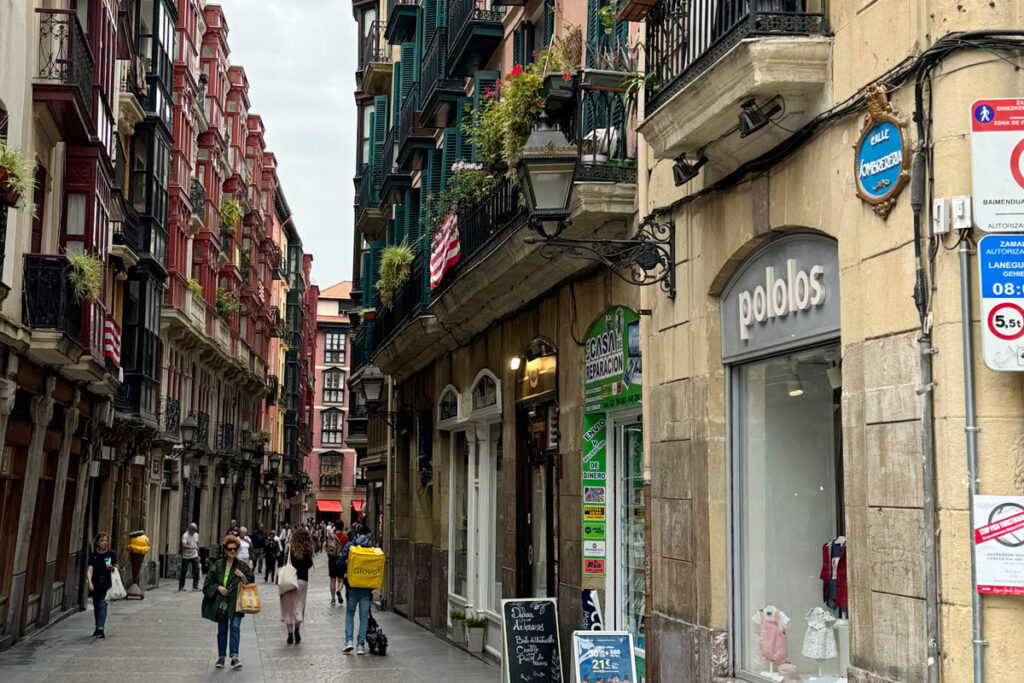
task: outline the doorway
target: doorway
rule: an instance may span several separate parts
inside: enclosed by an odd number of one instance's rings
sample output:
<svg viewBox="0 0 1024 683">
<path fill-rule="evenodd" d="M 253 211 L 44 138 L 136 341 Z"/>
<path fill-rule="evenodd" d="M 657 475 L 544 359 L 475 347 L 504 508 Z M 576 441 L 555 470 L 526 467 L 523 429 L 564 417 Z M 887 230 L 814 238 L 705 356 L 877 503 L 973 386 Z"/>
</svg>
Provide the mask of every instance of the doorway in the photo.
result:
<svg viewBox="0 0 1024 683">
<path fill-rule="evenodd" d="M 516 430 L 518 443 L 517 474 L 517 538 L 522 540 L 516 562 L 516 597 L 555 597 L 556 578 L 555 539 L 553 514 L 556 495 L 555 464 L 557 460 L 557 405 L 553 400 L 536 404 L 516 406 Z"/>
</svg>

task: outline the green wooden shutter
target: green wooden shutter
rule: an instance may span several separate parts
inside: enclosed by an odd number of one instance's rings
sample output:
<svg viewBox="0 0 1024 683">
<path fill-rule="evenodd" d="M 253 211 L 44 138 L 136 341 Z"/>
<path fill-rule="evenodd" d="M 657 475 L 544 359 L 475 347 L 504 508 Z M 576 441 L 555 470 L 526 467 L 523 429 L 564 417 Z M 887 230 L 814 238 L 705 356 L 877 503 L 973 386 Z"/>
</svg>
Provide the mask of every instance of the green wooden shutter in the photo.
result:
<svg viewBox="0 0 1024 683">
<path fill-rule="evenodd" d="M 407 209 L 406 205 L 402 204 L 396 206 L 395 212 L 393 236 L 392 244 L 401 244 L 406 239 L 406 215 Z"/>
<path fill-rule="evenodd" d="M 602 41 L 603 31 L 598 13 L 600 9 L 604 4 L 602 0 L 587 0 L 586 62 L 586 66 L 593 66 L 592 61 L 592 53 L 605 41 Z"/>
<path fill-rule="evenodd" d="M 534 41 L 535 27 L 532 21 L 524 21 L 523 26 L 524 58 L 525 62 L 533 63 L 535 60 L 535 49 L 536 47 Z"/>
<path fill-rule="evenodd" d="M 423 22 L 424 37 L 423 41 L 424 47 L 429 43 L 438 25 L 438 0 L 423 0 Z"/>
<path fill-rule="evenodd" d="M 415 249 L 418 247 L 417 241 L 419 237 L 420 194 L 420 189 L 413 188 L 407 191 L 404 215 L 404 224 L 402 230 L 404 241 Z"/>
<path fill-rule="evenodd" d="M 400 61 L 395 63 L 393 69 L 391 109 L 391 121 L 397 126 L 400 116 L 402 100 L 403 85 L 402 80 L 403 73 L 402 62 Z"/>
<path fill-rule="evenodd" d="M 369 307 L 368 302 L 372 301 L 372 294 L 371 289 L 372 285 L 371 278 L 371 256 L 369 251 L 363 251 L 361 254 L 360 281 L 363 294 L 363 307 Z"/>
<path fill-rule="evenodd" d="M 382 252 L 385 246 L 385 242 L 379 241 L 370 243 L 369 259 L 370 271 L 370 290 L 372 294 L 373 307 L 380 307 L 379 296 L 374 286 L 379 278 L 379 272 Z M 364 301 L 366 297 L 366 293 L 364 290 Z"/>
<path fill-rule="evenodd" d="M 444 133 L 442 159 L 443 186 L 447 187 L 449 181 L 453 174 L 451 167 L 458 160 L 457 151 L 457 134 L 455 128 L 445 128 Z"/>
<path fill-rule="evenodd" d="M 485 92 L 488 88 L 493 89 L 500 78 L 500 73 L 497 71 L 476 71 L 473 77 L 474 82 L 473 103 L 474 110 L 479 111 L 485 98 Z M 474 148 L 471 155 L 474 162 L 480 161 L 477 150 Z"/>
<path fill-rule="evenodd" d="M 545 0 L 543 17 L 544 25 L 544 49 L 550 46 L 554 35 L 555 21 L 554 0 Z"/>
<path fill-rule="evenodd" d="M 384 144 L 387 136 L 388 122 L 389 99 L 387 95 L 379 95 L 374 97 L 374 111 L 372 119 L 372 131 L 371 148 L 373 157 L 375 161 L 373 166 L 374 178 L 378 190 L 383 180 L 382 173 L 383 169 L 379 169 L 378 165 L 384 153 Z"/>
<path fill-rule="evenodd" d="M 413 86 L 418 80 L 419 68 L 418 70 L 419 58 L 416 42 L 409 42 L 401 44 L 401 99 L 403 104 L 406 97 L 413 88 Z M 401 108 L 401 104 L 399 104 L 399 112 Z"/>
<path fill-rule="evenodd" d="M 472 111 L 473 100 L 467 97 L 463 97 L 458 100 L 457 109 L 456 125 L 457 133 L 457 154 L 459 158 L 469 160 L 472 156 L 472 150 L 471 150 L 463 130 L 463 123 L 470 115 Z M 440 164 L 440 158 L 437 163 Z"/>
<path fill-rule="evenodd" d="M 433 191 L 434 158 L 438 150 L 429 150 L 427 162 L 420 176 L 420 199 L 419 214 L 415 218 L 417 222 L 416 234 L 418 239 L 424 232 L 424 224 L 427 218 L 427 214 L 429 205 L 432 200 Z"/>
<path fill-rule="evenodd" d="M 513 30 L 513 64 L 525 64 L 524 51 L 524 33 L 523 29 L 525 22 L 523 22 Z"/>
</svg>

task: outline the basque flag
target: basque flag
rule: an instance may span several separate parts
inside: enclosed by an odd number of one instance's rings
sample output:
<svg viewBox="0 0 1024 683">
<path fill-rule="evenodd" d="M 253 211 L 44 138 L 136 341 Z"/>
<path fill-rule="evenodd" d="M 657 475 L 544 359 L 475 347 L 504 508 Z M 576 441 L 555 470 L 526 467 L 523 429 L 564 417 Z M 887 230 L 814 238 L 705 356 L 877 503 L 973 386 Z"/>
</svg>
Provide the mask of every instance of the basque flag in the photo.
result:
<svg viewBox="0 0 1024 683">
<path fill-rule="evenodd" d="M 430 262 L 430 290 L 435 289 L 440 283 L 446 271 L 459 261 L 460 255 L 460 246 L 457 221 L 456 207 L 454 206 L 433 238 Z"/>
</svg>

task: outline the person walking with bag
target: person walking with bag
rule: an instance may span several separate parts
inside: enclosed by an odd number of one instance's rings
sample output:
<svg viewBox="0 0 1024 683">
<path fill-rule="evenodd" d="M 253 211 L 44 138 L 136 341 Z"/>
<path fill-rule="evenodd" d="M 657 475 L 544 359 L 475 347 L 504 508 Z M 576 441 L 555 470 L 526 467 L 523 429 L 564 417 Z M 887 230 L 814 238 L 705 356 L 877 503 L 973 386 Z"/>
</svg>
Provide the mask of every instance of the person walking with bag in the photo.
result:
<svg viewBox="0 0 1024 683">
<path fill-rule="evenodd" d="M 94 611 L 95 629 L 92 637 L 105 638 L 104 630 L 107 612 L 107 605 L 106 596 L 113 583 L 113 572 L 118 571 L 116 555 L 110 548 L 110 535 L 102 531 L 94 539 L 94 548 L 89 557 L 87 572 L 87 582 L 88 588 L 92 593 Z"/>
<path fill-rule="evenodd" d="M 313 548 L 310 533 L 304 527 L 300 527 L 293 532 L 288 548 L 288 560 L 279 572 L 278 584 L 280 591 L 280 596 L 282 620 L 288 630 L 287 643 L 301 643 L 300 626 L 303 622 L 308 588 L 308 573 L 313 564 Z"/>
<path fill-rule="evenodd" d="M 343 545 L 334 532 L 332 527 L 328 527 L 324 542 L 324 546 L 327 557 L 330 582 L 331 605 L 340 604 L 343 602 L 340 590 L 342 586 L 343 577 L 341 565 L 339 564 L 338 559 Z"/>
<path fill-rule="evenodd" d="M 279 563 L 279 558 L 282 553 L 282 548 L 280 539 L 272 529 L 267 536 L 267 541 L 264 550 L 265 562 L 264 579 L 265 583 L 269 580 L 274 581 L 277 575 L 277 570 Z"/>
<path fill-rule="evenodd" d="M 218 651 L 217 668 L 224 668 L 230 638 L 231 669 L 242 670 L 242 664 L 239 658 L 240 625 L 243 614 L 236 611 L 239 586 L 244 583 L 251 584 L 255 579 L 252 569 L 244 562 L 236 558 L 242 543 L 236 535 L 226 535 L 223 541 L 225 555 L 214 564 L 206 575 L 203 590 L 202 617 L 218 623 L 218 633 L 217 637 Z"/>
<path fill-rule="evenodd" d="M 354 616 L 358 607 L 360 617 L 360 623 L 357 640 L 356 655 L 364 655 L 369 610 L 373 589 L 348 586 L 346 579 L 346 589 L 345 644 L 343 650 L 344 654 L 350 654 L 353 649 Z M 349 536 L 350 540 L 344 547 L 341 553 L 343 560 L 343 574 L 347 576 L 349 551 L 353 546 L 372 547 L 366 528 L 361 524 L 353 524 Z"/>
</svg>

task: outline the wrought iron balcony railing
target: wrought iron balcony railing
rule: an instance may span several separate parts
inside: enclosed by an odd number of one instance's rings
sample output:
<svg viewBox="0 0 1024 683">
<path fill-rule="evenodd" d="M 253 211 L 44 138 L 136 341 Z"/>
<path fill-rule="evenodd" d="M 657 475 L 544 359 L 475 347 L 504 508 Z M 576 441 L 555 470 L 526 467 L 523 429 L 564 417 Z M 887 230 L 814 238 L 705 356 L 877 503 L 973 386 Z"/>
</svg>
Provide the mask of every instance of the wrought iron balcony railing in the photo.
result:
<svg viewBox="0 0 1024 683">
<path fill-rule="evenodd" d="M 787 35 L 810 35 L 822 31 L 825 0 L 661 0 L 647 16 L 647 61 L 656 75 L 648 111 L 653 111 L 744 39 L 756 36 Z"/>
<path fill-rule="evenodd" d="M 193 215 L 198 216 L 202 219 L 205 200 L 205 187 L 198 179 L 193 177 L 191 183 L 189 197 Z"/>
<path fill-rule="evenodd" d="M 218 426 L 217 431 L 217 443 L 216 448 L 220 451 L 232 451 L 234 448 L 234 433 L 235 429 L 234 424 L 221 422 Z"/>
<path fill-rule="evenodd" d="M 160 422 L 161 431 L 167 436 L 175 439 L 178 438 L 180 423 L 180 403 L 177 399 L 168 396 L 164 398 L 161 409 Z"/>
<path fill-rule="evenodd" d="M 453 75 L 466 76 L 487 62 L 502 40 L 505 9 L 485 0 L 450 0 L 448 7 L 448 64 Z"/>
<path fill-rule="evenodd" d="M 210 443 L 209 439 L 210 435 L 210 418 L 208 413 L 200 412 L 193 413 L 197 423 L 194 446 L 199 447 L 208 448 Z"/>
<path fill-rule="evenodd" d="M 394 332 L 403 327 L 406 322 L 420 315 L 430 300 L 428 254 L 425 250 L 421 250 L 414 257 L 408 278 L 394 293 L 391 307 L 380 312 L 374 324 L 377 344 L 381 344 Z"/>
<path fill-rule="evenodd" d="M 371 323 L 364 323 L 354 335 L 351 360 L 351 368 L 353 372 L 359 368 L 366 365 L 372 359 L 373 347 L 373 340 L 374 336 L 373 331 L 374 325 Z"/>
<path fill-rule="evenodd" d="M 382 176 L 379 168 L 372 170 L 368 164 L 363 164 L 360 169 L 360 180 L 357 198 L 357 215 L 368 208 L 377 208 L 380 202 L 379 191 L 379 187 Z"/>
<path fill-rule="evenodd" d="M 411 89 L 406 96 L 402 104 L 400 114 L 398 136 L 397 140 L 400 147 L 406 143 L 412 133 L 419 107 L 419 84 L 414 82 Z"/>
<path fill-rule="evenodd" d="M 367 34 L 363 39 L 359 55 L 358 71 L 362 72 L 372 63 L 391 63 L 390 48 L 385 39 L 386 22 L 377 20 L 371 23 Z"/>
<path fill-rule="evenodd" d="M 40 19 L 38 55 L 39 70 L 37 76 L 37 81 L 50 84 L 69 86 L 74 89 L 82 107 L 92 115 L 92 87 L 94 72 L 94 60 L 87 43 L 84 33 L 74 10 L 46 9 L 36 9 Z"/>
<path fill-rule="evenodd" d="M 23 323 L 33 329 L 47 329 L 60 331 L 73 340 L 79 341 L 82 329 L 82 304 L 75 297 L 68 275 L 69 264 L 65 256 L 51 255 L 24 255 L 23 292 L 24 299 L 23 316 Z"/>
<path fill-rule="evenodd" d="M 635 137 L 627 123 L 629 115 L 621 93 L 608 90 L 579 87 L 576 94 L 576 104 L 567 136 L 578 148 L 578 159 L 575 178 L 576 183 L 590 181 L 636 183 L 636 148 Z"/>
</svg>

